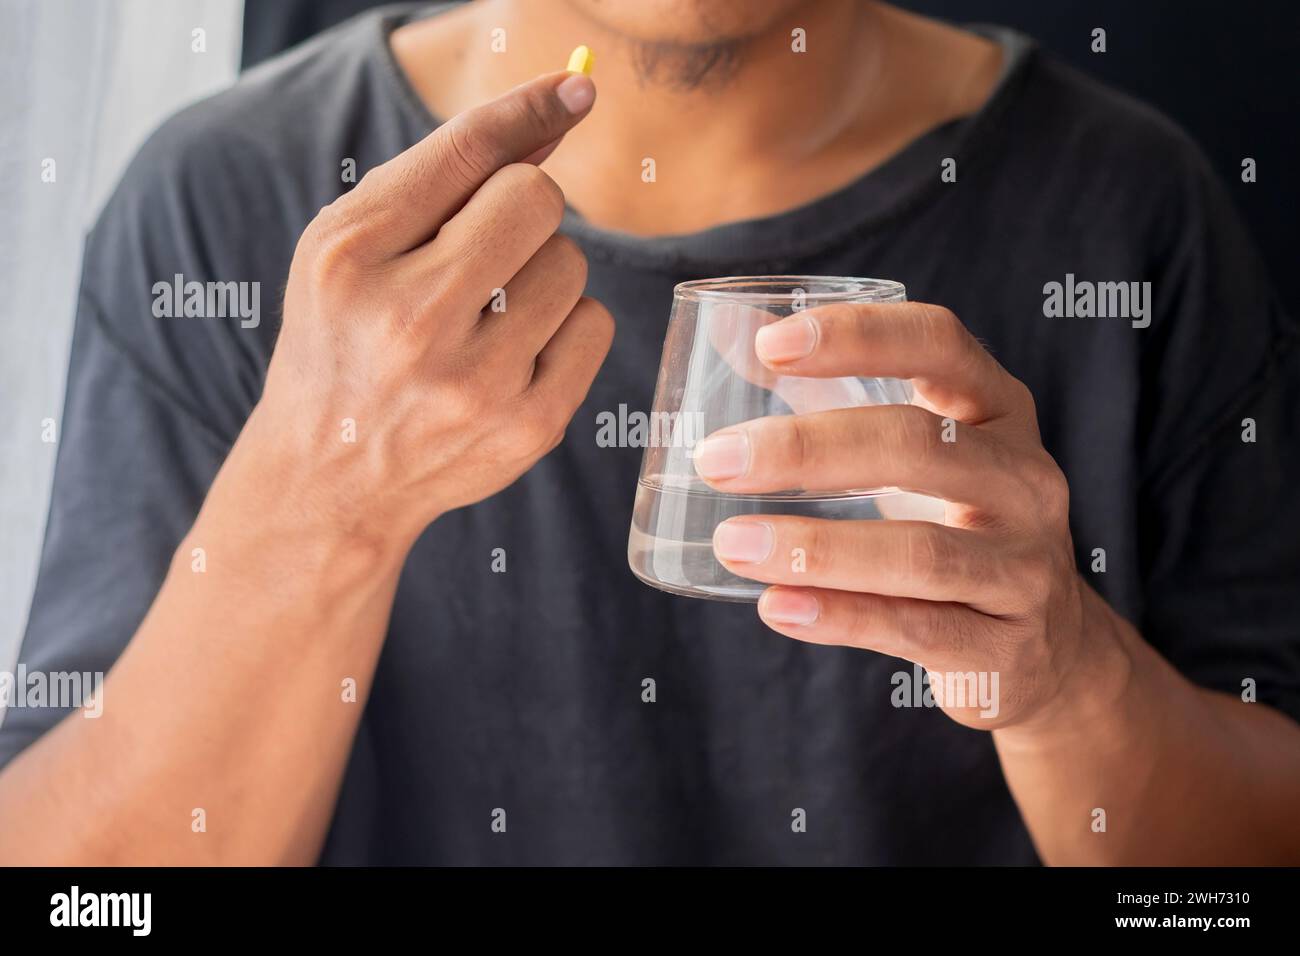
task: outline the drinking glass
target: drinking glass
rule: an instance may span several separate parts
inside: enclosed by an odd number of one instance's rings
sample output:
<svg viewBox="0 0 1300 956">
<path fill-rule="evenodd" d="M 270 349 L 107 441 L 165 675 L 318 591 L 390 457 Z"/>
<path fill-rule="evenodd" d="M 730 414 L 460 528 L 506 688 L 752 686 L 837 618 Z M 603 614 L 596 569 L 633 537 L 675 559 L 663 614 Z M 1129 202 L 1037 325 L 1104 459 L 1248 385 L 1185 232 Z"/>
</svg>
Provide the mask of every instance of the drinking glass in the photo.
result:
<svg viewBox="0 0 1300 956">
<path fill-rule="evenodd" d="M 806 309 L 833 303 L 900 302 L 907 298 L 902 283 L 880 279 L 812 276 L 763 276 L 703 279 L 676 285 L 649 423 L 627 548 L 630 568 L 644 583 L 680 595 L 729 601 L 756 601 L 766 585 L 734 575 L 715 560 L 711 536 L 720 522 L 739 515 L 767 514 L 839 519 L 911 518 L 942 521 L 942 501 L 893 488 L 793 489 L 767 494 L 726 494 L 711 488 L 697 475 L 693 462 L 693 446 L 716 430 L 765 416 L 799 414 L 861 406 L 910 403 L 912 396 L 910 382 L 885 378 L 812 378 L 778 374 L 762 364 L 754 350 L 755 334 L 765 325 Z"/>
</svg>

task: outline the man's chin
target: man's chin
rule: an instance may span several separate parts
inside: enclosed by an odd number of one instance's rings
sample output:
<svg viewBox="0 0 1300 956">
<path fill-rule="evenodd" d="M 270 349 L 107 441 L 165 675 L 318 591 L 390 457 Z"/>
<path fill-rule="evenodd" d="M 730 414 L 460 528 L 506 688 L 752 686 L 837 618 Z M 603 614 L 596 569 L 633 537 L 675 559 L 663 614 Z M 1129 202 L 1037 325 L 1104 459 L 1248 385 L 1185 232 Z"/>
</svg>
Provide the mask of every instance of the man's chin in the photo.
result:
<svg viewBox="0 0 1300 956">
<path fill-rule="evenodd" d="M 572 7 L 610 32 L 621 36 L 634 43 L 664 48 L 669 47 L 708 49 L 718 45 L 737 46 L 770 28 L 778 19 L 809 4 L 811 0 L 638 0 L 632 3 L 621 0 L 566 0 Z"/>
</svg>

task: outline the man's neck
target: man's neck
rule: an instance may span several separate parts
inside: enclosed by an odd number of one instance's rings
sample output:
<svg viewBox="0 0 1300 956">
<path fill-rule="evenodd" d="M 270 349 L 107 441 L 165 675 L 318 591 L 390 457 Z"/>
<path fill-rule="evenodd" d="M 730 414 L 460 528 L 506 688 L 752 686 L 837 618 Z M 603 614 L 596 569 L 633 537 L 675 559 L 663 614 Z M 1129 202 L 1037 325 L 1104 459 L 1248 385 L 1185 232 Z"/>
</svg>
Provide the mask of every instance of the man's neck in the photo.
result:
<svg viewBox="0 0 1300 956">
<path fill-rule="evenodd" d="M 574 207 L 597 226 L 640 234 L 686 233 L 728 221 L 770 214 L 810 201 L 857 178 L 929 128 L 982 102 L 987 89 L 968 104 L 951 94 L 968 81 L 952 72 L 964 70 L 989 88 L 997 69 L 982 41 L 884 7 L 850 0 L 815 2 L 722 52 L 720 64 L 696 79 L 689 76 L 689 57 L 709 50 L 649 49 L 608 30 L 560 0 L 481 0 L 459 10 L 402 28 L 392 38 L 396 56 L 433 112 L 443 118 L 492 97 L 537 74 L 562 68 L 572 47 L 584 42 L 596 52 L 597 107 L 544 164 Z M 796 30 L 801 30 L 808 52 L 796 52 Z"/>
</svg>

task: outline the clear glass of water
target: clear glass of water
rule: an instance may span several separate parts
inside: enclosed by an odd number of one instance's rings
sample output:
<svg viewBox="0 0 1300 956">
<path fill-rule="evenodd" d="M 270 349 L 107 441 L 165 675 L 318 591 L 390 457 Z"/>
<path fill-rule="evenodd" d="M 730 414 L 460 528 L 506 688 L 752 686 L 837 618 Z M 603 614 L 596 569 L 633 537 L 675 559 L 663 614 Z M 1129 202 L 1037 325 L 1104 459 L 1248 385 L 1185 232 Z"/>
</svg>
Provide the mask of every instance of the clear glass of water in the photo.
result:
<svg viewBox="0 0 1300 956">
<path fill-rule="evenodd" d="M 712 534 L 720 522 L 739 515 L 770 514 L 842 519 L 911 518 L 942 520 L 942 502 L 895 488 L 797 489 L 758 495 L 727 495 L 711 488 L 695 473 L 693 447 L 714 431 L 764 416 L 802 414 L 856 406 L 910 403 L 913 390 L 905 380 L 871 378 L 810 378 L 776 374 L 761 363 L 754 350 L 755 334 L 763 326 L 809 308 L 839 302 L 904 302 L 906 289 L 898 282 L 877 279 L 809 276 L 764 276 L 703 279 L 676 286 L 648 429 L 628 544 L 629 567 L 646 584 L 680 595 L 731 601 L 757 601 L 766 585 L 734 575 L 715 560 L 712 548 Z"/>
</svg>

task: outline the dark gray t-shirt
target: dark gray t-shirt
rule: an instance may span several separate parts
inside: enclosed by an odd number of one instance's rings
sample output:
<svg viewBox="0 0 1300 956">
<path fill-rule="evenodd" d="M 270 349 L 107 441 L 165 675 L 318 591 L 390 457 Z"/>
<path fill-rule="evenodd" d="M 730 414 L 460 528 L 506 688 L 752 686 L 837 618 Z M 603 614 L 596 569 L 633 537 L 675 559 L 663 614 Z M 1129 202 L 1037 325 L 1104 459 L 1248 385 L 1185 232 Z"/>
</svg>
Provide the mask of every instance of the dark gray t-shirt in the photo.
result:
<svg viewBox="0 0 1300 956">
<path fill-rule="evenodd" d="M 1300 716 L 1300 495 L 1296 326 L 1284 316 L 1226 194 L 1190 141 L 1159 115 L 1072 72 L 1015 36 L 998 31 L 1010 59 L 1000 87 L 980 114 L 939 128 L 849 187 L 785 214 L 652 241 L 593 229 L 571 213 L 564 226 L 590 257 L 589 293 L 605 301 L 619 322 L 612 352 L 561 446 L 504 493 L 442 518 L 420 538 L 407 564 L 322 861 L 329 863 L 1029 863 L 1036 855 L 1002 777 L 989 734 L 957 726 L 936 709 L 894 707 L 892 676 L 912 665 L 858 650 L 800 644 L 764 629 L 752 607 L 671 597 L 638 583 L 626 567 L 626 539 L 641 450 L 597 445 L 598 412 L 649 409 L 673 284 L 703 276 L 792 273 L 881 276 L 904 281 L 912 298 L 947 304 L 1036 395 L 1045 444 L 1071 480 L 1074 544 L 1088 580 L 1191 680 L 1236 694 L 1252 678 L 1261 700 Z M 22 660 L 30 670 L 108 670 L 140 622 L 215 473 L 258 396 L 278 326 L 277 303 L 299 232 L 340 191 L 342 162 L 354 158 L 359 174 L 410 146 L 437 125 L 402 78 L 384 40 L 400 14 L 367 14 L 247 74 L 236 87 L 171 118 L 144 146 L 89 239 L 47 539 Z M 230 319 L 155 318 L 153 284 L 179 274 L 189 280 L 260 281 L 264 319 L 255 329 Z M 1045 282 L 1151 281 L 1155 306 L 1147 329 L 1123 319 L 1046 317 Z M 54 709 L 13 708 L 0 731 L 1 765 L 61 717 Z M 507 833 L 492 832 L 493 809 L 508 811 Z M 1243 418 L 1256 420 L 1257 441 L 1242 441 Z M 956 183 L 939 176 L 946 157 L 956 159 Z M 656 680 L 656 702 L 642 701 L 644 678 Z M 1105 573 L 1091 572 L 1095 548 L 1105 549 Z M 806 833 L 791 828 L 795 808 L 806 811 Z M 496 548 L 507 552 L 506 573 L 492 570 Z"/>
</svg>

